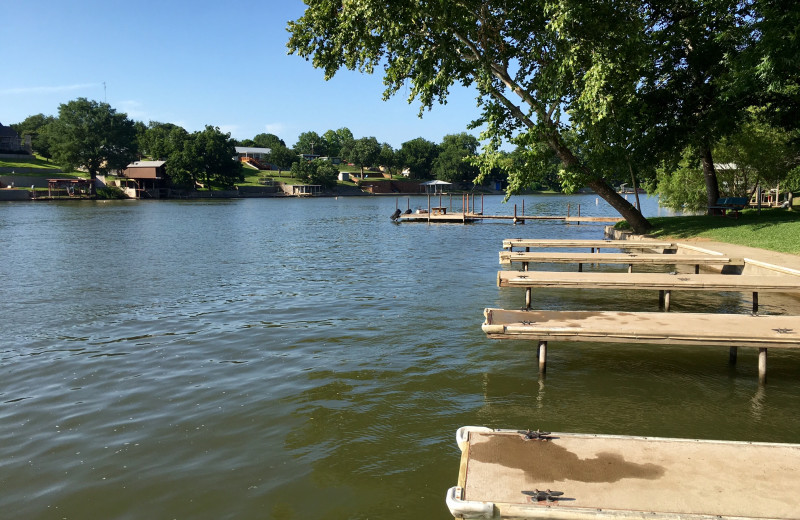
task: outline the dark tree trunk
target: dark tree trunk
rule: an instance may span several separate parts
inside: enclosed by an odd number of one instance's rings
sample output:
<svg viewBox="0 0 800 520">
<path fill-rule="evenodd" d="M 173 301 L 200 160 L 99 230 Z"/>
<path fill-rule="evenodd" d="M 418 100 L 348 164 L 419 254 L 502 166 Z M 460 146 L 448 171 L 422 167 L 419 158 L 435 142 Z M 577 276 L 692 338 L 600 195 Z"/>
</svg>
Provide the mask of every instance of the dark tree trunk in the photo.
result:
<svg viewBox="0 0 800 520">
<path fill-rule="evenodd" d="M 593 189 L 596 193 L 613 207 L 627 221 L 634 233 L 641 234 L 647 233 L 652 227 L 648 220 L 643 216 L 640 210 L 635 207 L 623 197 L 618 194 L 616 190 L 603 179 L 595 177 L 589 169 L 582 165 L 569 148 L 563 144 L 558 135 L 554 132 L 548 141 L 549 146 L 554 150 L 564 165 L 568 167 L 577 167 L 584 171 L 592 180 L 588 182 L 587 186 Z"/>
<path fill-rule="evenodd" d="M 617 193 L 615 189 L 602 179 L 595 179 L 587 184 L 596 193 L 610 204 L 627 221 L 634 233 L 641 234 L 647 233 L 652 227 L 648 220 L 644 217 L 640 211 L 623 197 Z"/>
<path fill-rule="evenodd" d="M 707 191 L 708 213 L 710 216 L 715 210 L 709 209 L 715 205 L 720 196 L 717 176 L 715 171 L 711 149 L 709 145 L 705 144 L 701 150 L 702 156 L 702 164 L 704 177 Z"/>
</svg>

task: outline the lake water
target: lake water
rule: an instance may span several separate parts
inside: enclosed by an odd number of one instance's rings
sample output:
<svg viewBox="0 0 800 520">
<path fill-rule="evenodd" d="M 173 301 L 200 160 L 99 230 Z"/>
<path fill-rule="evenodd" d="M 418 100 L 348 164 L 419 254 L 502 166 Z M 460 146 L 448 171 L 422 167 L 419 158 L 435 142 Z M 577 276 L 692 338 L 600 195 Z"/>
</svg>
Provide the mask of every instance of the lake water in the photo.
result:
<svg viewBox="0 0 800 520">
<path fill-rule="evenodd" d="M 448 519 L 444 495 L 457 479 L 460 455 L 453 434 L 462 425 L 614 434 L 786 442 L 800 442 L 800 353 L 770 352 L 768 386 L 758 387 L 756 352 L 741 348 L 738 365 L 729 367 L 727 350 L 631 345 L 551 344 L 546 379 L 538 379 L 534 344 L 488 341 L 480 329 L 484 307 L 520 308 L 525 292 L 495 287 L 502 238 L 602 238 L 602 226 L 554 223 L 396 224 L 388 219 L 398 203 L 394 198 L 354 198 L 22 203 L 0 203 L 0 517 L 17 519 Z M 655 292 L 535 291 L 534 305 L 544 308 L 658 310 Z M 613 210 L 593 195 L 525 197 L 527 214 L 561 214 L 581 203 L 583 215 L 614 215 Z M 673 311 L 749 312 L 750 299 L 737 294 L 684 293 L 673 296 Z M 800 313 L 800 301 L 765 294 L 760 301 L 764 313 Z M 500 197 L 485 197 L 485 213 L 512 214 L 514 201 L 502 206 Z M 427 206 L 427 198 L 399 199 L 400 208 Z M 655 199 L 643 200 L 645 215 L 659 214 Z"/>
</svg>

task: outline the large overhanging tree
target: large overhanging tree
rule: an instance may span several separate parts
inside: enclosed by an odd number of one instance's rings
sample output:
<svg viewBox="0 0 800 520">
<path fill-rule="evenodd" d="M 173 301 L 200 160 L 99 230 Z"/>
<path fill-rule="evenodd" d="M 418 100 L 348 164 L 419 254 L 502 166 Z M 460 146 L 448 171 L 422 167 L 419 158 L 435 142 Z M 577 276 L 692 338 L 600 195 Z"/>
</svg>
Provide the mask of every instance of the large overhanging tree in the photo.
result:
<svg viewBox="0 0 800 520">
<path fill-rule="evenodd" d="M 58 163 L 70 168 L 81 167 L 88 171 L 91 180 L 90 191 L 94 194 L 97 173 L 105 173 L 111 170 L 124 168 L 136 155 L 136 132 L 134 124 L 124 113 L 118 113 L 108 104 L 81 98 L 59 105 L 59 118 L 52 123 L 51 132 L 53 157 Z"/>
<path fill-rule="evenodd" d="M 289 51 L 311 60 L 314 66 L 323 69 L 328 80 L 342 67 L 367 73 L 383 68 L 386 98 L 411 85 L 409 101 L 418 100 L 424 109 L 446 101 L 450 88 L 456 83 L 477 88 L 484 115 L 477 121 L 485 126 L 489 144 L 484 152 L 485 166 L 492 166 L 493 151 L 503 138 L 538 150 L 535 144 L 543 143 L 560 159 L 565 184 L 589 186 L 615 208 L 637 232 L 646 232 L 651 226 L 640 212 L 613 189 L 608 180 L 616 175 L 586 157 L 591 149 L 583 139 L 607 139 L 607 146 L 633 146 L 619 138 L 619 128 L 634 110 L 635 91 L 649 54 L 642 27 L 647 16 L 641 2 L 626 0 L 615 2 L 588 2 L 580 0 L 400 0 L 389 2 L 374 0 L 305 0 L 308 6 L 302 18 L 289 23 Z M 623 122 L 613 125 L 606 123 L 613 114 Z M 512 189 L 522 183 L 511 181 Z"/>
</svg>

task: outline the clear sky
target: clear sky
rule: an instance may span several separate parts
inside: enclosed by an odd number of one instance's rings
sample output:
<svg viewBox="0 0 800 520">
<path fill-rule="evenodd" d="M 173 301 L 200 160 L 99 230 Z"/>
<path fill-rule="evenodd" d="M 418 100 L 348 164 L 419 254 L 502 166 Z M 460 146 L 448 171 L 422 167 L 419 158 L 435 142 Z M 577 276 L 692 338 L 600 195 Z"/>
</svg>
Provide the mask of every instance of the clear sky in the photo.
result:
<svg viewBox="0 0 800 520">
<path fill-rule="evenodd" d="M 419 104 L 408 104 L 404 92 L 387 102 L 382 101 L 382 78 L 344 70 L 326 83 L 323 72 L 296 55 L 287 55 L 287 21 L 301 17 L 306 6 L 299 0 L 1 0 L 0 5 L 4 63 L 0 80 L 0 124 L 14 124 L 33 114 L 57 115 L 59 104 L 81 97 L 105 102 L 134 120 L 176 123 L 189 131 L 200 130 L 207 124 L 219 127 L 237 139 L 251 138 L 259 133 L 274 133 L 292 147 L 300 133 L 349 127 L 356 138 L 372 136 L 397 148 L 406 141 L 420 136 L 438 143 L 444 135 L 466 131 L 467 124 L 478 115 L 474 90 L 455 87 L 446 105 L 438 105 L 418 119 Z"/>
</svg>

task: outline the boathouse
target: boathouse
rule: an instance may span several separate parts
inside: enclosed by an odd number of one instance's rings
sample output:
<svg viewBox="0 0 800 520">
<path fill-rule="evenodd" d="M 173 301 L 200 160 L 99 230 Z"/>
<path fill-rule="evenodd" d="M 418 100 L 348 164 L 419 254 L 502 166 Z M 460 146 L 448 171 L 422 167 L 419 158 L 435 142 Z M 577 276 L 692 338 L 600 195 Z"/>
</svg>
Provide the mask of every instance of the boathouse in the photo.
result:
<svg viewBox="0 0 800 520">
<path fill-rule="evenodd" d="M 162 190 L 166 189 L 169 180 L 166 172 L 165 161 L 137 161 L 129 164 L 123 171 L 121 176 L 125 178 L 120 181 L 121 187 L 126 194 L 132 198 L 162 198 Z"/>
<path fill-rule="evenodd" d="M 421 183 L 420 184 L 420 188 L 422 193 L 431 194 L 442 194 L 453 185 L 452 183 L 440 180 L 433 180 Z"/>
</svg>

